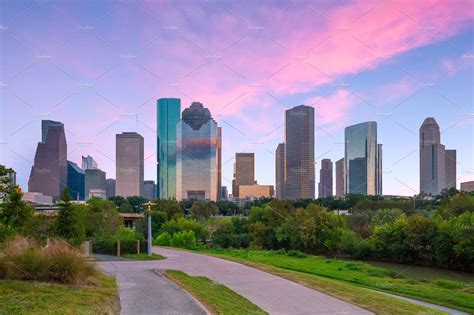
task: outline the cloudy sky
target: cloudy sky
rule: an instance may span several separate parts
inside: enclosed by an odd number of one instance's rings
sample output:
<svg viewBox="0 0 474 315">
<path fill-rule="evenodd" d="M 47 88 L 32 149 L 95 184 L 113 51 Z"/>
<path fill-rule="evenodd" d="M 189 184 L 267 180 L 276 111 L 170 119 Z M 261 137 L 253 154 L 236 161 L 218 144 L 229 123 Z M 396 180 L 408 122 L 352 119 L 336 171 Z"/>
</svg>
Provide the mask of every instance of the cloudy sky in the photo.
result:
<svg viewBox="0 0 474 315">
<path fill-rule="evenodd" d="M 366 1 L 168 1 L 23 1 L 1 0 L 0 15 L 0 113 L 1 117 L 0 162 L 17 170 L 19 184 L 26 189 L 37 143 L 41 139 L 40 120 L 49 119 L 65 122 L 68 145 L 68 159 L 80 163 L 81 155 L 91 154 L 109 177 L 115 178 L 115 134 L 125 131 L 137 131 L 145 137 L 145 178 L 156 180 L 156 99 L 162 97 L 181 97 L 183 108 L 198 100 L 209 108 L 219 125 L 223 127 L 223 185 L 231 186 L 234 152 L 256 152 L 256 179 L 263 184 L 274 184 L 274 150 L 284 138 L 284 110 L 299 104 L 315 106 L 317 169 L 322 158 L 340 159 L 344 154 L 344 126 L 371 120 L 378 122 L 379 143 L 384 143 L 384 194 L 412 195 L 419 192 L 418 129 L 425 117 L 432 116 L 439 122 L 445 147 L 458 149 L 458 182 L 474 179 L 474 1 Z"/>
</svg>

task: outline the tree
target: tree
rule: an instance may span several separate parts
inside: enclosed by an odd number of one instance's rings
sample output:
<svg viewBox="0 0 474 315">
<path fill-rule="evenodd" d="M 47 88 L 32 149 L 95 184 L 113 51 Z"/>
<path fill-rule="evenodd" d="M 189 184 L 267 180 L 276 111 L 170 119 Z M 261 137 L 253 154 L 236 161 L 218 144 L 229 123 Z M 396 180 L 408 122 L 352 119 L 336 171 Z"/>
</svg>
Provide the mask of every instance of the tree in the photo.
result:
<svg viewBox="0 0 474 315">
<path fill-rule="evenodd" d="M 195 200 L 190 210 L 190 212 L 191 216 L 199 220 L 207 219 L 208 218 L 212 215 L 216 214 L 218 211 L 217 207 L 214 202 L 207 201 Z"/>
<path fill-rule="evenodd" d="M 79 206 L 75 206 L 80 213 L 81 218 L 81 222 L 83 222 L 86 237 L 99 237 L 112 235 L 118 232 L 123 224 L 115 205 L 112 201 L 107 201 L 96 198 L 92 198 L 87 201 L 87 204 Z"/>
<path fill-rule="evenodd" d="M 183 211 L 180 205 L 176 199 L 172 198 L 168 199 L 160 199 L 156 200 L 156 204 L 152 207 L 155 211 L 159 211 L 165 213 L 166 217 L 166 220 L 170 220 L 183 216 Z"/>
<path fill-rule="evenodd" d="M 75 245 L 79 245 L 83 241 L 84 237 L 84 228 L 80 222 L 78 216 L 77 209 L 71 202 L 71 197 L 68 188 L 65 188 L 61 196 L 59 206 L 60 207 L 56 221 L 56 230 L 57 234 L 67 240 L 71 243 Z"/>
</svg>

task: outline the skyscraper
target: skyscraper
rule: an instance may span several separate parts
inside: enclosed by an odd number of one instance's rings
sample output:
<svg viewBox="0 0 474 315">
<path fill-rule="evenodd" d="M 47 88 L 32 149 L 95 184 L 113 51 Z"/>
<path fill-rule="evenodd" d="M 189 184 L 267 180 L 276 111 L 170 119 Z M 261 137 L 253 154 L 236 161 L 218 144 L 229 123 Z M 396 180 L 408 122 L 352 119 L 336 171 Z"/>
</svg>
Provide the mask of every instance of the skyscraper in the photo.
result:
<svg viewBox="0 0 474 315">
<path fill-rule="evenodd" d="M 239 197 L 239 185 L 255 185 L 255 158 L 254 153 L 236 153 L 235 157 L 233 182 L 232 193 L 234 197 Z"/>
<path fill-rule="evenodd" d="M 97 163 L 93 158 L 94 157 L 87 155 L 89 156 L 82 156 L 82 168 L 84 171 L 88 169 L 96 169 L 98 168 L 98 164 Z"/>
<path fill-rule="evenodd" d="M 222 128 L 218 126 L 217 131 L 217 179 L 218 199 L 223 199 L 222 196 Z"/>
<path fill-rule="evenodd" d="M 456 188 L 456 150 L 445 150 L 445 173 L 446 183 L 445 188 L 449 189 L 452 188 Z"/>
<path fill-rule="evenodd" d="M 379 149 L 381 153 L 381 146 L 379 147 L 377 143 L 377 122 L 366 122 L 350 126 L 345 128 L 345 157 L 344 161 L 345 167 L 344 171 L 345 175 L 345 194 L 351 194 L 374 195 L 380 195 L 381 181 L 381 155 L 379 161 Z"/>
<path fill-rule="evenodd" d="M 333 165 L 331 160 L 329 159 L 323 159 L 321 162 L 320 177 L 320 181 L 318 187 L 318 197 L 320 198 L 324 198 L 333 196 Z"/>
<path fill-rule="evenodd" d="M 107 179 L 106 180 L 106 189 L 105 187 L 106 195 L 106 199 L 109 199 L 110 197 L 114 197 L 116 196 L 115 183 L 116 182 L 115 179 L 109 178 Z"/>
<path fill-rule="evenodd" d="M 444 188 L 456 187 L 456 150 L 445 150 L 445 146 L 441 144 L 440 129 L 436 121 L 432 116 L 425 119 L 420 128 L 420 193 L 435 195 L 439 194 Z"/>
<path fill-rule="evenodd" d="M 38 192 L 48 196 L 52 196 L 54 200 L 58 200 L 62 192 L 67 185 L 67 144 L 64 129 L 64 125 L 60 122 L 46 120 L 42 120 L 42 142 L 38 143 L 33 165 L 30 174 L 28 185 L 28 192 Z"/>
<path fill-rule="evenodd" d="M 177 124 L 180 120 L 181 108 L 180 99 L 172 98 L 160 98 L 157 103 L 157 197 L 162 198 L 169 198 L 176 197 L 176 144 L 177 140 L 176 136 Z"/>
<path fill-rule="evenodd" d="M 284 143 L 279 143 L 276 150 L 275 156 L 275 175 L 276 183 L 275 181 L 276 197 L 278 199 L 284 199 L 284 190 L 285 184 L 284 179 L 285 157 L 285 147 Z"/>
<path fill-rule="evenodd" d="M 382 195 L 383 193 L 383 144 L 378 144 L 377 157 L 377 195 Z"/>
<path fill-rule="evenodd" d="M 77 164 L 71 161 L 67 161 L 68 165 L 67 184 L 68 189 L 71 196 L 73 200 L 85 200 L 85 174 L 84 170 L 80 168 Z"/>
<path fill-rule="evenodd" d="M 339 159 L 341 160 L 336 161 L 336 176 L 335 174 L 336 180 L 336 197 L 342 197 L 345 195 L 344 188 L 344 158 Z"/>
<path fill-rule="evenodd" d="M 212 117 L 210 111 L 198 102 L 193 102 L 190 107 L 185 109 L 182 113 L 182 119 L 178 122 L 177 129 L 177 139 L 176 154 L 177 160 L 176 175 L 176 197 L 178 200 L 189 199 L 204 199 L 216 201 L 219 197 L 220 187 L 218 188 L 220 181 L 219 177 L 218 152 L 219 141 L 218 128 L 217 124 Z"/>
<path fill-rule="evenodd" d="M 124 132 L 121 134 L 116 134 L 116 194 L 123 197 L 134 196 L 142 196 L 143 191 L 144 173 L 144 140 L 142 136 L 135 132 Z"/>
<path fill-rule="evenodd" d="M 106 200 L 106 173 L 101 170 L 97 168 L 95 169 L 85 169 L 85 200 L 89 200 L 93 196 L 99 197 Z"/>
<path fill-rule="evenodd" d="M 300 105 L 286 110 L 285 115 L 285 199 L 302 199 L 309 198 L 314 199 L 315 195 L 315 184 L 314 145 L 314 108 L 306 105 Z"/>
<path fill-rule="evenodd" d="M 154 181 L 152 180 L 145 180 L 144 182 L 144 186 L 143 197 L 147 198 L 148 200 L 153 201 L 156 199 L 156 186 Z"/>
</svg>

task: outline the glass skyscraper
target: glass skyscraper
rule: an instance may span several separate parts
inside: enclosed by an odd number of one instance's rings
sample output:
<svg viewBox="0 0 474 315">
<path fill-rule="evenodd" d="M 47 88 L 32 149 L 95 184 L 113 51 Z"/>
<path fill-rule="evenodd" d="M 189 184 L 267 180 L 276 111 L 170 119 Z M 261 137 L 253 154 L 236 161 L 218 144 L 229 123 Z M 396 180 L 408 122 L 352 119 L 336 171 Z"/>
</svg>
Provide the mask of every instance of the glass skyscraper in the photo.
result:
<svg viewBox="0 0 474 315">
<path fill-rule="evenodd" d="M 177 140 L 176 135 L 177 125 L 180 119 L 181 106 L 180 99 L 172 98 L 162 98 L 157 101 L 157 193 L 157 197 L 162 198 L 171 198 L 176 197 L 176 144 Z"/>
<path fill-rule="evenodd" d="M 377 144 L 377 122 L 366 122 L 350 126 L 345 128 L 345 143 L 344 174 L 345 194 L 381 195 L 382 179 L 382 166 L 381 145 Z"/>
<path fill-rule="evenodd" d="M 71 161 L 68 161 L 67 185 L 71 196 L 73 200 L 85 200 L 85 174 L 84 170 L 80 168 L 77 164 Z"/>
<path fill-rule="evenodd" d="M 190 107 L 185 109 L 182 114 L 182 119 L 178 122 L 176 130 L 176 137 L 177 141 L 176 150 L 176 197 L 178 200 L 189 199 L 211 200 L 216 201 L 219 197 L 220 174 L 219 146 L 220 139 L 217 124 L 212 117 L 210 111 L 201 104 L 197 102 L 193 102 Z"/>
</svg>

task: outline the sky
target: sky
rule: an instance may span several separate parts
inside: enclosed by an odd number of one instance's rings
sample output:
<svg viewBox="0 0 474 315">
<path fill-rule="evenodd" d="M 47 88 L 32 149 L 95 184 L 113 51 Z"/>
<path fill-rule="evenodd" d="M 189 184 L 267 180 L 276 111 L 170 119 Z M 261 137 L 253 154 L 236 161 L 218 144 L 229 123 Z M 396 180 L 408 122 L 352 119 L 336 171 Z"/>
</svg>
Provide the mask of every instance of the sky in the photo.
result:
<svg viewBox="0 0 474 315">
<path fill-rule="evenodd" d="M 378 125 L 378 142 L 384 145 L 383 168 L 384 195 L 412 195 L 419 192 L 419 128 L 426 117 L 434 117 L 440 126 L 442 143 L 448 148 L 457 150 L 457 183 L 474 179 L 474 0 L 362 1 L 99 1 L 0 0 L 0 163 L 16 169 L 18 182 L 25 191 L 37 144 L 41 137 L 41 119 L 59 120 L 65 124 L 69 160 L 80 164 L 82 155 L 92 155 L 109 178 L 115 178 L 115 134 L 135 130 L 145 138 L 145 179 L 156 180 L 156 99 L 164 97 L 180 97 L 183 109 L 195 101 L 204 103 L 223 130 L 223 185 L 231 187 L 233 161 L 236 152 L 255 152 L 256 178 L 260 184 L 275 184 L 275 148 L 284 138 L 284 111 L 301 103 L 315 108 L 317 183 L 321 159 L 329 158 L 335 161 L 344 156 L 344 127 L 366 121 L 376 121 Z"/>
</svg>

